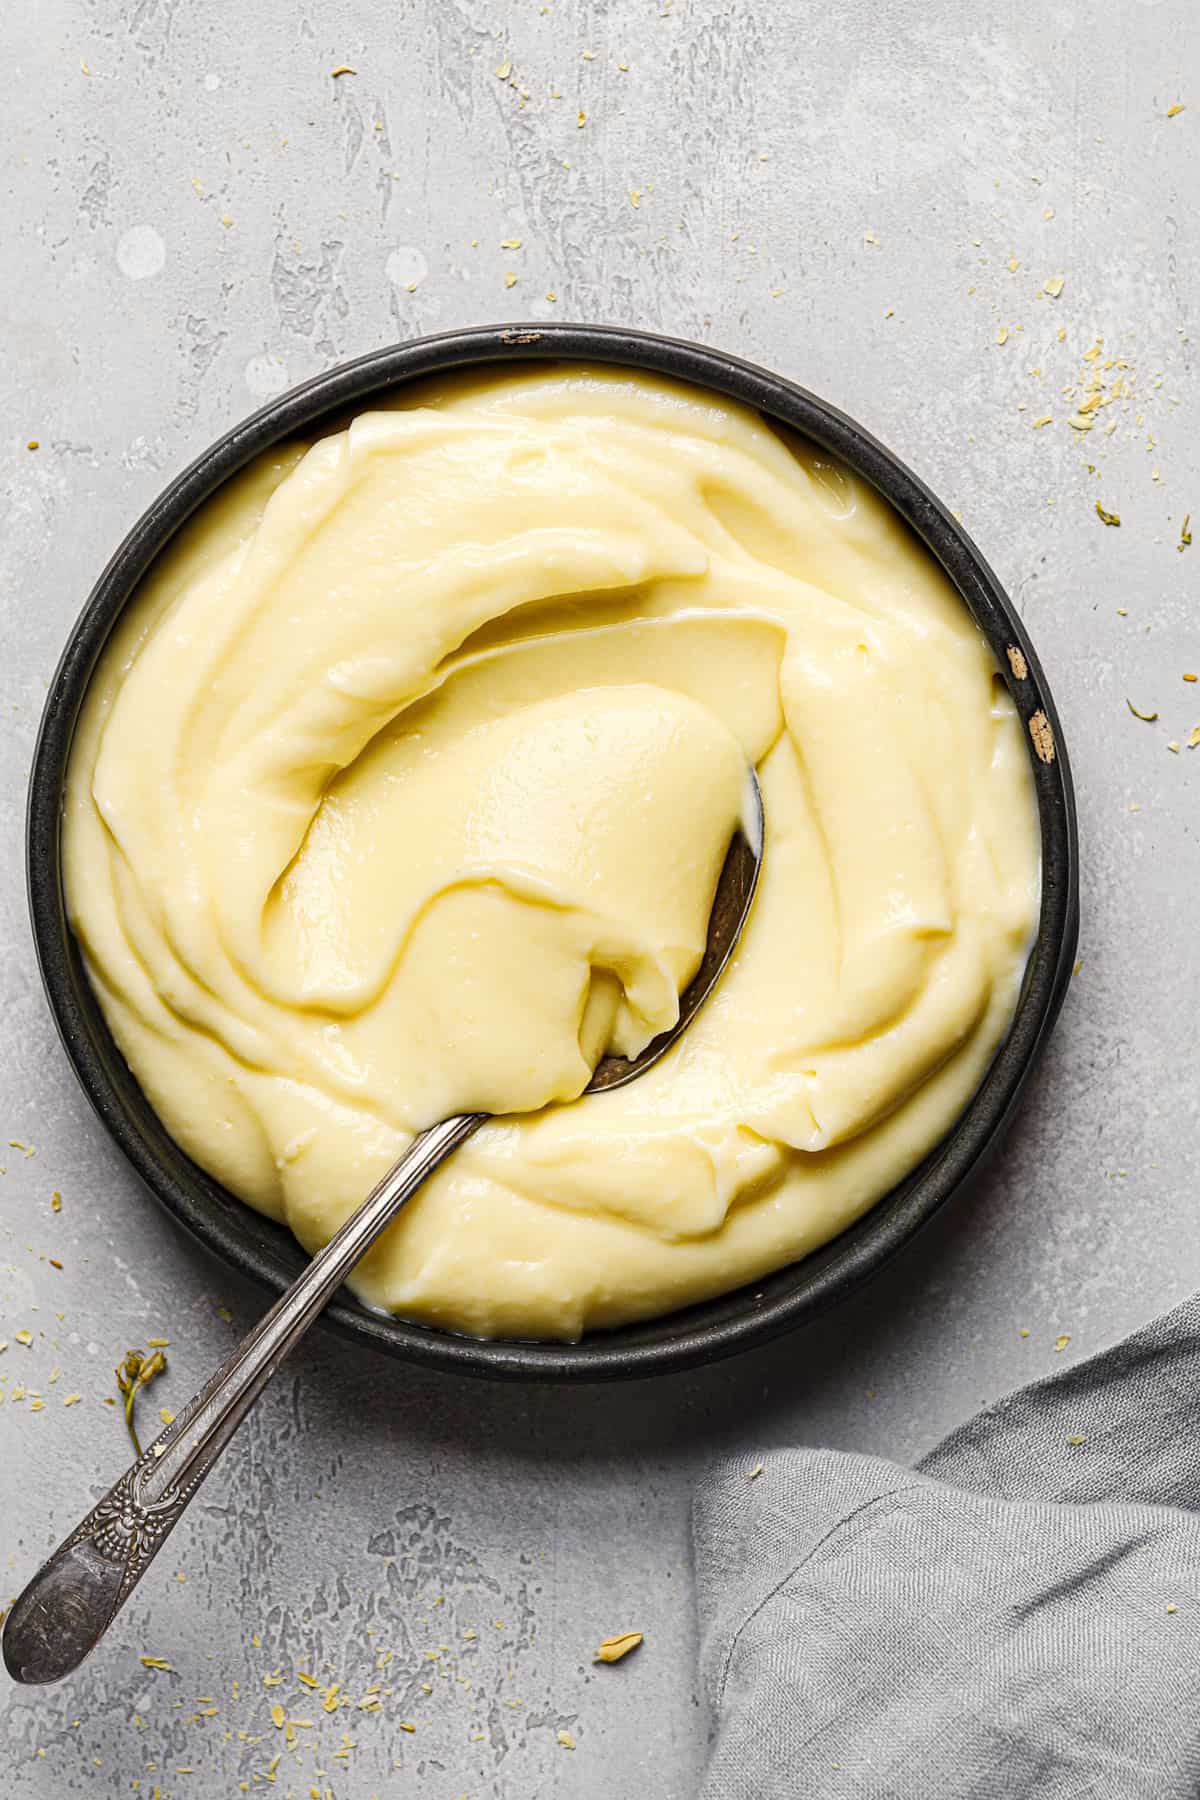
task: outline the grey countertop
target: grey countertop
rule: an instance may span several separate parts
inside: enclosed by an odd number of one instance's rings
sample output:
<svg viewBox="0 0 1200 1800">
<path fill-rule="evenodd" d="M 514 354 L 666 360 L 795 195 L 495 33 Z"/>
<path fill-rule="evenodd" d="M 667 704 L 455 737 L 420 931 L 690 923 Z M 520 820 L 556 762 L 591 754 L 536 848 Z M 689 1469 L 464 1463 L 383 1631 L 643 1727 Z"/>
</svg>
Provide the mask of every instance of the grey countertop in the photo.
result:
<svg viewBox="0 0 1200 1800">
<path fill-rule="evenodd" d="M 4 600 L 0 901 L 4 1025 L 0 1139 L 25 1143 L 0 1155 L 3 1598 L 127 1459 L 111 1370 L 127 1346 L 167 1336 L 169 1367 L 149 1405 L 179 1405 L 255 1315 L 261 1296 L 185 1240 L 140 1188 L 88 1111 L 56 1041 L 32 957 L 21 874 L 24 785 L 45 688 L 70 623 L 116 540 L 173 473 L 261 399 L 353 353 L 456 324 L 548 317 L 632 323 L 710 342 L 777 367 L 859 416 L 956 508 L 1018 601 L 1058 699 L 1077 784 L 1084 869 L 1081 966 L 1035 1088 L 995 1166 L 881 1279 L 818 1326 L 708 1372 L 616 1390 L 510 1390 L 418 1373 L 317 1334 L 264 1402 L 102 1652 L 70 1683 L 39 1693 L 4 1687 L 3 1788 L 11 1800 L 96 1796 L 332 1795 L 686 1800 L 695 1793 L 707 1727 L 694 1676 L 687 1512 L 694 1475 L 711 1453 L 802 1440 L 912 1457 L 979 1402 L 1111 1340 L 1195 1286 L 1200 1257 L 1197 1027 L 1200 753 L 1185 746 L 1200 717 L 1200 547 L 1179 550 L 1184 514 L 1200 511 L 1192 310 L 1200 293 L 1200 24 L 1191 0 L 847 0 L 835 6 L 788 0 L 263 0 L 239 10 L 211 0 L 40 0 L 5 17 L 3 384 Z M 647 1634 L 638 1657 L 612 1669 L 589 1660 L 600 1635 L 631 1626 Z M 1068 423 L 1097 369 L 1105 386 L 1089 432 Z M 295 1683 L 298 1668 L 352 1697 L 344 1709 Z M 271 1704 L 312 1725 L 276 1729 Z"/>
</svg>

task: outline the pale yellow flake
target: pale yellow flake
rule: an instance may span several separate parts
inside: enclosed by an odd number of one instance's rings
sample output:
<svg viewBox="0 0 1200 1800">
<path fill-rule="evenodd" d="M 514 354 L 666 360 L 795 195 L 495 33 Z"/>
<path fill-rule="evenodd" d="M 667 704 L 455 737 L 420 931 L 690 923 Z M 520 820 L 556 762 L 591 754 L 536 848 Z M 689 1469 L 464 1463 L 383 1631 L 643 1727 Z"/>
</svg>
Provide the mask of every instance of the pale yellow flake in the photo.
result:
<svg viewBox="0 0 1200 1800">
<path fill-rule="evenodd" d="M 573 1751 L 577 1747 L 574 1739 L 570 1733 L 563 1729 L 559 1729 L 556 1734 L 557 1742 L 565 1749 Z"/>
<path fill-rule="evenodd" d="M 1061 276 L 1055 276 L 1046 280 L 1043 285 L 1043 290 L 1049 297 L 1057 299 L 1062 294 L 1065 284 L 1065 278 Z"/>
<path fill-rule="evenodd" d="M 616 1663 L 638 1648 L 644 1642 L 644 1634 L 639 1631 L 628 1631 L 602 1639 L 594 1657 L 594 1661 L 609 1664 Z"/>
</svg>

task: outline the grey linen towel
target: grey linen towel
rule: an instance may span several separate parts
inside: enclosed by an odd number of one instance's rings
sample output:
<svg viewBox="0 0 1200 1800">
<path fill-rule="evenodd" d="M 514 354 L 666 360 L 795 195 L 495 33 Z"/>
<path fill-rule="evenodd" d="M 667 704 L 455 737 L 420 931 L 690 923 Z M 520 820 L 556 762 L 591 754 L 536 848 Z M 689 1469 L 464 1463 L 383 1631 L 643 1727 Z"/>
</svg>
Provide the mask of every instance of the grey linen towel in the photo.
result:
<svg viewBox="0 0 1200 1800">
<path fill-rule="evenodd" d="M 708 1477 L 697 1496 L 693 1520 L 703 1679 L 713 1712 L 714 1737 L 702 1800 L 1086 1800 L 1192 1800 L 1200 1794 L 1200 1302 L 1196 1297 L 1113 1350 L 1007 1397 L 952 1433 L 913 1471 L 878 1458 L 801 1448 L 767 1454 L 759 1477 L 747 1480 L 754 1458 L 725 1463 Z"/>
</svg>

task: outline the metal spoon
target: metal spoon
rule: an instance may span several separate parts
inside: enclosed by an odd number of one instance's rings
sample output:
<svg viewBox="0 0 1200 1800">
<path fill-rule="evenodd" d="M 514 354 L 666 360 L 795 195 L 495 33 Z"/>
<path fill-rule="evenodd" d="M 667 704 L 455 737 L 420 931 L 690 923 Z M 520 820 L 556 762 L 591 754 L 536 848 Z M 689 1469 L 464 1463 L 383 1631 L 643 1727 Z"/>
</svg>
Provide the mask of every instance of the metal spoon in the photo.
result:
<svg viewBox="0 0 1200 1800">
<path fill-rule="evenodd" d="M 486 1120 L 487 1114 L 453 1116 L 418 1135 L 398 1162 L 200 1392 L 116 1483 L 35 1575 L 10 1610 L 3 1630 L 3 1656 L 8 1672 L 16 1681 L 32 1685 L 57 1681 L 78 1667 L 101 1639 L 254 1402 L 351 1270 L 429 1174 Z M 609 1055 L 598 1064 L 584 1093 L 605 1091 L 627 1084 L 660 1059 L 684 1031 L 724 970 L 750 911 L 763 855 L 764 824 L 761 794 L 754 772 L 749 770 L 743 819 L 730 844 L 710 912 L 706 948 L 699 969 L 681 998 L 678 1021 L 631 1060 Z"/>
</svg>

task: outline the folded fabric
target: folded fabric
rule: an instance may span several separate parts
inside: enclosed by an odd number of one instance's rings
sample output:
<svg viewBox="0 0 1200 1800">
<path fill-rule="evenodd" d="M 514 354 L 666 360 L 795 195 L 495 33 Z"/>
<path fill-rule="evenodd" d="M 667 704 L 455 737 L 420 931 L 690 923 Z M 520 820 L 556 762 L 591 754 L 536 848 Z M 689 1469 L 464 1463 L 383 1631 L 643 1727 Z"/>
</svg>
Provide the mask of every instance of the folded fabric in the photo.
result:
<svg viewBox="0 0 1200 1800">
<path fill-rule="evenodd" d="M 694 1505 L 694 1542 L 702 1674 L 715 1725 L 702 1800 L 1095 1800 L 1195 1800 L 1200 1791 L 1200 1305 L 1196 1297 L 1113 1350 L 999 1401 L 945 1439 L 914 1471 L 873 1457 L 806 1448 L 766 1454 L 753 1480 L 754 1457 L 727 1462 L 706 1478 Z"/>
</svg>

